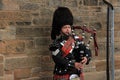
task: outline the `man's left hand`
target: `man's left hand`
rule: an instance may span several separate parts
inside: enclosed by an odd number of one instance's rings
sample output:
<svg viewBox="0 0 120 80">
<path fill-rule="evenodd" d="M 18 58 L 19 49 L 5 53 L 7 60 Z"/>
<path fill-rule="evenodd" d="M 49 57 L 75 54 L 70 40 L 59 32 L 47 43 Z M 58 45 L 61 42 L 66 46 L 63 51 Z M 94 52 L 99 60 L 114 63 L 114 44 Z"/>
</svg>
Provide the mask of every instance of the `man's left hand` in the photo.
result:
<svg viewBox="0 0 120 80">
<path fill-rule="evenodd" d="M 83 64 L 86 64 L 87 62 L 87 58 L 85 57 L 82 58 L 84 59 L 80 62 Z"/>
</svg>

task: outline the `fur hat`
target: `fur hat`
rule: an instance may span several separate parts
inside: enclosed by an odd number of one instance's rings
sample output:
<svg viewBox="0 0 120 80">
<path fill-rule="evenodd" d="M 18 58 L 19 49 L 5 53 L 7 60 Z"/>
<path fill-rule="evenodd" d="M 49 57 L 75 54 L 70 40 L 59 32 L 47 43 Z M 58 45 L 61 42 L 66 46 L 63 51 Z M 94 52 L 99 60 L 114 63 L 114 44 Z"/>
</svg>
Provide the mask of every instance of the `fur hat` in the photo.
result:
<svg viewBox="0 0 120 80">
<path fill-rule="evenodd" d="M 70 10 L 66 7 L 58 7 L 55 11 L 53 17 L 52 28 L 51 35 L 51 39 L 53 40 L 57 38 L 55 37 L 60 35 L 60 31 L 62 27 L 62 26 L 67 25 L 73 25 L 73 16 Z"/>
</svg>

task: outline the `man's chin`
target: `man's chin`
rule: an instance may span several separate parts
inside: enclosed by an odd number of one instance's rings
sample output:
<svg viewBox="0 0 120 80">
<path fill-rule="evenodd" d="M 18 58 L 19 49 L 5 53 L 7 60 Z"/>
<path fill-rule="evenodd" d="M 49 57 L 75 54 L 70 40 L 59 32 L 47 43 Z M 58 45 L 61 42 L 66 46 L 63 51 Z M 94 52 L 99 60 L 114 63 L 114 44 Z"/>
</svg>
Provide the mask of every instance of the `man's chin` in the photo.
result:
<svg viewBox="0 0 120 80">
<path fill-rule="evenodd" d="M 72 34 L 69 33 L 65 33 L 66 36 L 70 36 Z"/>
<path fill-rule="evenodd" d="M 64 36 L 68 37 L 72 35 L 69 33 L 64 33 L 63 36 Z"/>
<path fill-rule="evenodd" d="M 71 34 L 66 34 L 64 35 L 69 36 Z"/>
</svg>

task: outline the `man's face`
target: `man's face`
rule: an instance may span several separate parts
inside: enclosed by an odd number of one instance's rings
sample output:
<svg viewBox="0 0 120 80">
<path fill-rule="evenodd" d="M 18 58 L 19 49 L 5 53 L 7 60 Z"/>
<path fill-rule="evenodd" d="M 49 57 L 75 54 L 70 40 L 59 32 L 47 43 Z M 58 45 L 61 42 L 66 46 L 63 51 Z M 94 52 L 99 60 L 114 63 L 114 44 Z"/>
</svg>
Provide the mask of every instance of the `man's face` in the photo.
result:
<svg viewBox="0 0 120 80">
<path fill-rule="evenodd" d="M 61 33 L 66 35 L 70 35 L 71 33 L 71 26 L 69 25 L 64 25 L 61 29 Z"/>
</svg>

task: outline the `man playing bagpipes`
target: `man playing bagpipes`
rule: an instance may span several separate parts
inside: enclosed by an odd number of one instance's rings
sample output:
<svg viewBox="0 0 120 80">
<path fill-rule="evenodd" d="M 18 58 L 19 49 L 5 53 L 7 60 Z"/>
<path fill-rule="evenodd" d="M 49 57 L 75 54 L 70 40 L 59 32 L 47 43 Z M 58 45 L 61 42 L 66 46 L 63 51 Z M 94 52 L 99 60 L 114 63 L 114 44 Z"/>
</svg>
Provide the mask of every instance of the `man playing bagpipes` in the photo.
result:
<svg viewBox="0 0 120 80">
<path fill-rule="evenodd" d="M 73 17 L 73 16 L 70 10 L 66 7 L 58 7 L 55 11 L 53 17 L 52 29 L 51 34 L 51 39 L 53 40 L 52 44 L 50 44 L 49 50 L 51 51 L 53 60 L 55 62 L 54 73 L 53 80 L 83 80 L 83 75 L 81 74 L 83 74 L 82 70 L 83 70 L 85 64 L 89 64 L 89 62 L 91 58 L 91 53 L 90 49 L 86 46 L 84 44 L 79 36 L 75 35 L 72 34 Z"/>
</svg>

